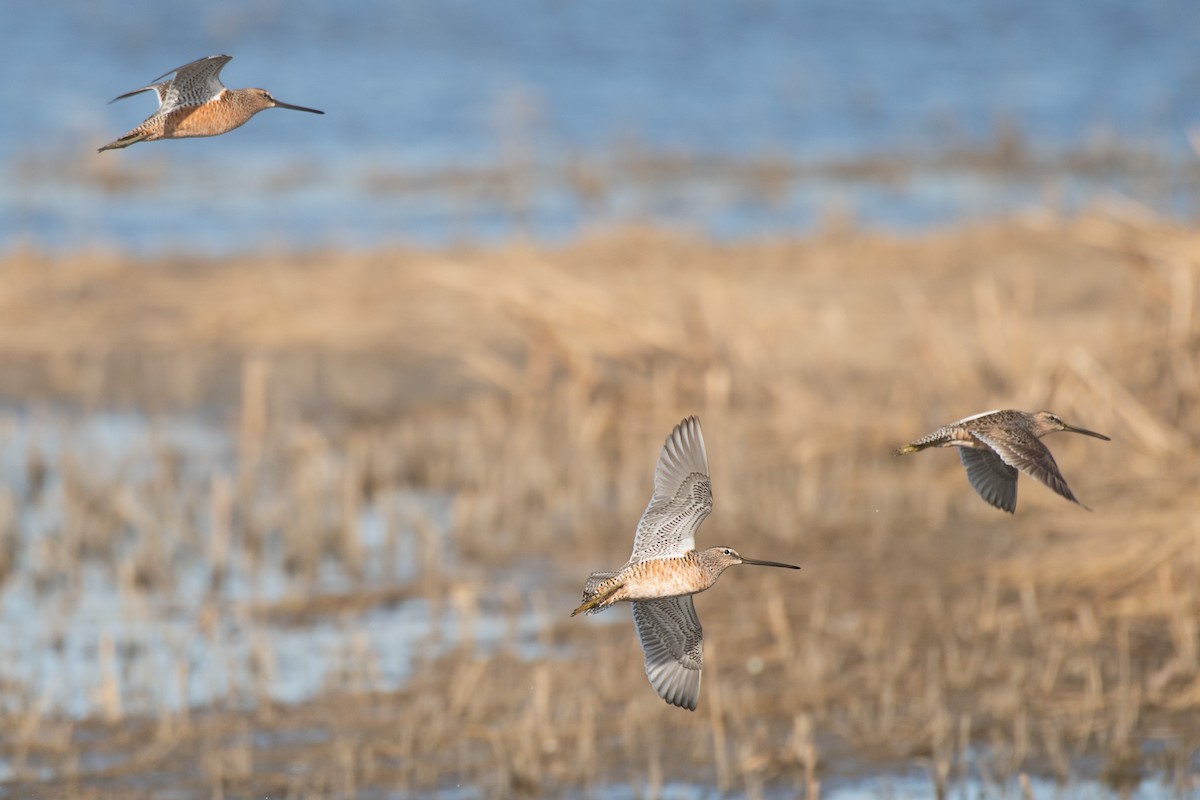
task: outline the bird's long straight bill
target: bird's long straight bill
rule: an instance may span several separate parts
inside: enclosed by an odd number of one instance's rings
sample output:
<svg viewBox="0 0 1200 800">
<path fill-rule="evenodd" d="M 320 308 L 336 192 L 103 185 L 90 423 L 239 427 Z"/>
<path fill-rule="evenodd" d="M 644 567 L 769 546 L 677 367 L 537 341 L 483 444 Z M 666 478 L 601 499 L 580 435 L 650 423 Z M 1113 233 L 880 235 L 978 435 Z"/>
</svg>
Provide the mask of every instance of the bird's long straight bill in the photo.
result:
<svg viewBox="0 0 1200 800">
<path fill-rule="evenodd" d="M 323 115 L 325 112 L 315 109 L 286 103 L 276 100 L 274 100 L 275 107 L 306 112 Z"/>
<path fill-rule="evenodd" d="M 1065 431 L 1078 433 L 1107 441 L 1111 441 L 1111 438 L 1105 435 L 1090 430 L 1068 425 L 1064 423 L 1063 427 Z"/>
<path fill-rule="evenodd" d="M 753 559 L 742 557 L 741 559 L 741 563 L 745 564 L 794 569 L 800 569 L 799 566 L 778 562 Z"/>
</svg>

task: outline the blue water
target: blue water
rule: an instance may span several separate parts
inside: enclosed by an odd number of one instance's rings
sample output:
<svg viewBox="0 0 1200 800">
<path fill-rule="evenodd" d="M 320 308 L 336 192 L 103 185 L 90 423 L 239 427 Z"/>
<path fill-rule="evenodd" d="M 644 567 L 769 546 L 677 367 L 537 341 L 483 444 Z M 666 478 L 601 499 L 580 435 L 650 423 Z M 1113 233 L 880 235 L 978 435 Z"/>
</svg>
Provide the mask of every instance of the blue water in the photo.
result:
<svg viewBox="0 0 1200 800">
<path fill-rule="evenodd" d="M 372 183 L 382 175 L 416 176 L 518 163 L 559 170 L 582 159 L 605 164 L 625 152 L 751 159 L 772 155 L 810 164 L 874 154 L 936 152 L 951 144 L 987 144 L 999 124 L 1017 129 L 1039 153 L 1077 149 L 1103 136 L 1136 142 L 1173 161 L 1193 159 L 1186 133 L 1200 118 L 1200 11 L 1192 0 L 1062 2 L 964 0 L 910 3 L 893 0 L 774 2 L 770 0 L 577 2 L 570 0 L 320 2 L 316 0 L 217 0 L 140 4 L 86 0 L 11 0 L 0 9 L 0 42 L 7 66 L 0 80 L 0 247 L 22 242 L 59 250 L 100 243 L 145 250 L 226 250 L 267 245 L 371 247 L 390 240 L 436 243 L 524 234 L 558 239 L 598 225 L 655 219 L 723 236 L 809 227 L 835 199 L 868 221 L 900 226 L 923 225 L 1035 203 L 1043 187 L 941 175 L 920 176 L 899 189 L 845 182 L 835 186 L 795 185 L 769 205 L 711 179 L 683 182 L 665 193 L 619 182 L 598 205 L 546 179 L 513 201 L 477 189 L 382 191 Z M 196 57 L 221 52 L 236 56 L 223 73 L 229 86 L 263 86 L 283 100 L 324 109 L 324 118 L 274 109 L 220 138 L 153 143 L 97 156 L 95 148 L 129 130 L 154 109 L 147 95 L 106 106 L 106 101 Z M 145 181 L 135 188 L 111 189 L 113 175 Z"/>
</svg>

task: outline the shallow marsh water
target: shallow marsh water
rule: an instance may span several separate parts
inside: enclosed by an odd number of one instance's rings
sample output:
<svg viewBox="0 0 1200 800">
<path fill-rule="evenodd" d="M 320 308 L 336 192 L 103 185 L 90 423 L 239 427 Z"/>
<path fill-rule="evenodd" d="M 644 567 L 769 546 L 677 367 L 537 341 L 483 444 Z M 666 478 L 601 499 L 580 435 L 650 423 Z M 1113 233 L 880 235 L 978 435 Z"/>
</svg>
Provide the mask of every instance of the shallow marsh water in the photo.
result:
<svg viewBox="0 0 1200 800">
<path fill-rule="evenodd" d="M 474 433 L 446 435 L 463 486 L 516 476 L 474 496 L 477 538 L 455 538 L 462 497 L 393 480 L 372 488 L 345 445 L 302 423 L 271 445 L 206 416 L 5 411 L 0 526 L 1 709 L 12 724 L 0 773 L 14 797 L 70 791 L 181 797 L 256 795 L 506 797 L 547 785 L 567 796 L 794 797 L 798 756 L 766 695 L 777 691 L 866 750 L 913 746 L 901 765 L 858 762 L 820 741 L 825 797 L 932 797 L 929 721 L 995 715 L 971 733 L 1014 751 L 1022 738 L 1094 755 L 1069 761 L 1067 786 L 979 774 L 952 782 L 950 797 L 1109 797 L 1099 759 L 1146 761 L 1133 798 L 1189 797 L 1200 770 L 1185 713 L 1195 705 L 1195 549 L 1175 489 L 1195 483 L 1195 239 L 1150 213 L 1195 214 L 1200 178 L 1189 129 L 1200 117 L 1200 17 L 1188 0 L 1138 4 L 839 3 L 593 4 L 522 0 L 509 4 L 212 0 L 204 4 L 16 3 L 0 36 L 13 63 L 0 89 L 0 255 L 17 251 L 5 283 L 12 362 L 46 366 L 41 385 L 5 380 L 13 398 L 119 388 L 124 373 L 103 371 L 107 354 L 154 361 L 142 379 L 159 383 L 165 363 L 217 349 L 251 361 L 263 349 L 391 352 L 397 341 L 526 405 L 521 452 L 476 463 L 480 445 L 505 445 L 513 421 L 493 413 Z M 676 411 L 718 418 L 723 514 L 706 531 L 738 527 L 754 502 L 770 507 L 740 534 L 802 550 L 808 573 L 745 634 L 704 597 L 715 652 L 701 716 L 671 718 L 647 692 L 627 614 L 565 627 L 577 571 L 610 563 L 613 547 L 585 541 L 629 529 L 646 487 L 627 477 L 558 476 L 581 452 L 648 469 L 660 422 Z M 1031 490 L 1011 527 L 978 513 L 952 458 L 882 469 L 865 450 L 886 452 L 889 436 L 995 395 L 1082 411 L 1115 438 L 1105 452 L 1056 443 L 1106 510 L 1084 519 Z M 147 98 L 103 104 L 167 68 L 214 51 L 235 55 L 224 79 L 328 111 L 324 118 L 270 111 L 229 136 L 93 152 L 147 114 Z M 902 242 L 915 229 L 1026 209 L 1072 210 L 1094 204 L 1119 213 L 1060 226 L 1054 214 L 1029 214 L 1027 226 Z M 558 241 L 628 225 L 701 231 L 696 248 L 635 236 L 564 256 L 519 240 Z M 548 561 L 502 566 L 504 593 L 488 596 L 492 554 L 566 531 L 584 567 Z M 366 418 L 393 413 L 393 394 L 370 395 L 371 371 L 415 384 L 398 358 L 340 374 L 340 386 Z M 228 253 L 230 280 L 196 309 L 197 253 Z M 448 260 L 378 247 L 516 240 Z M 753 243 L 731 254 L 730 240 L 819 229 L 801 246 Z M 895 586 L 861 578 L 842 558 L 903 573 Z M 397 720 L 427 726 L 445 747 L 420 751 Z M 577 382 L 542 408 L 531 397 L 563 373 Z M 597 730 L 609 746 L 606 776 L 586 772 Z M 856 412 L 858 423 L 813 424 L 833 405 Z M 624 438 L 603 449 L 581 435 L 616 427 Z M 746 767 L 721 793 L 720 755 Z M 886 436 L 866 422 L 882 406 L 896 412 Z M 578 696 L 595 681 L 611 720 Z M 903 229 L 896 239 L 864 233 L 854 223 Z M 676 748 L 647 763 L 645 750 L 671 736 Z M 557 414 L 558 442 L 542 442 L 541 422 Z M 866 494 L 884 513 L 865 523 L 858 500 Z M 463 710 L 460 729 L 442 725 L 447 702 Z M 763 449 L 739 454 L 732 437 L 748 433 Z M 1182 755 L 1154 759 L 1161 732 Z M 446 302 L 447 280 L 479 302 Z M 300 273 L 326 283 L 289 296 Z M 504 319 L 458 334 L 501 305 Z M 907 578 L 945 568 L 945 584 Z M 969 536 L 976 560 L 952 558 Z M 286 254 L 328 246 L 302 264 Z M 621 520 L 587 519 L 621 505 Z M 133 256 L 188 254 L 168 263 Z"/>
<path fill-rule="evenodd" d="M 232 547 L 217 567 L 212 557 L 211 514 L 183 484 L 208 488 L 234 474 L 236 458 L 229 434 L 219 426 L 188 415 L 150 419 L 137 413 L 95 413 L 80 417 L 50 412 L 25 414 L 8 411 L 0 419 L 7 444 L 0 465 L 4 475 L 11 572 L 0 591 L 0 663 L 10 687 L 2 699 L 9 713 L 21 702 L 37 705 L 40 713 L 82 718 L 118 708 L 122 714 L 153 715 L 185 707 L 227 706 L 262 700 L 293 703 L 306 700 L 353 672 L 372 690 L 392 690 L 404 681 L 415 658 L 432 658 L 467 635 L 472 646 L 493 647 L 502 639 L 535 655 L 538 615 L 531 611 L 514 620 L 497 609 L 477 609 L 465 630 L 461 607 L 433 608 L 420 596 L 385 598 L 347 622 L 336 609 L 294 610 L 287 601 L 305 595 L 332 596 L 400 588 L 419 577 L 417 533 L 405 521 L 419 516 L 440 537 L 438 563 L 452 569 L 457 556 L 444 536 L 452 503 L 433 494 L 384 492 L 356 512 L 354 536 L 365 555 L 366 572 L 357 581 L 337 558 L 323 556 L 308 580 L 288 573 L 278 544 L 268 544 L 259 562 L 247 563 L 244 551 Z M 75 505 L 80 500 L 68 486 L 77 471 L 98 491 L 115 493 L 127 517 L 118 521 L 111 548 L 89 553 L 92 526 L 104 524 Z M 176 522 L 190 530 L 154 526 L 151 492 L 139 496 L 137 488 L 161 480 L 164 460 L 178 460 L 181 483 L 164 501 L 192 505 Z M 129 576 L 124 570 L 138 549 L 149 546 L 167 562 L 170 578 Z M 54 544 L 78 535 L 74 549 Z M 59 561 L 71 552 L 80 558 L 75 565 Z"/>
<path fill-rule="evenodd" d="M 607 3 L 603 14 L 586 3 L 517 0 L 500 13 L 487 3 L 331 3 L 215 0 L 199 6 L 174 0 L 145 9 L 120 3 L 17 3 L 6 11 L 21 23 L 0 26 L 0 46 L 22 68 L 0 79 L 0 240 L 61 251 L 81 242 L 144 252 L 229 252 L 268 245 L 368 248 L 399 241 L 438 244 L 531 236 L 558 240 L 611 225 L 652 222 L 728 238 L 809 230 L 840 214 L 884 226 L 927 227 L 1044 204 L 1075 209 L 1097 192 L 1119 191 L 1148 206 L 1178 214 L 1195 213 L 1197 180 L 1188 132 L 1200 117 L 1200 22 L 1189 0 L 1049 6 L 1029 0 L 1004 5 L 946 0 L 925 4 L 803 2 Z M 271 110 L 221 139 L 152 143 L 98 156 L 93 149 L 139 123 L 153 108 L 145 95 L 106 107 L 106 101 L 181 63 L 219 51 L 235 56 L 223 75 L 229 86 L 263 86 L 282 99 L 324 109 L 324 118 Z M 1082 157 L 1094 167 L 1080 170 L 1057 160 Z"/>
<path fill-rule="evenodd" d="M 100 553 L 79 548 L 80 563 L 62 571 L 38 560 L 65 552 L 40 546 L 79 526 L 84 540 L 91 522 L 80 518 L 69 474 L 82 464 L 91 484 L 120 494 L 142 485 L 163 485 L 165 471 L 182 478 L 167 500 L 190 504 L 186 485 L 210 487 L 238 475 L 237 435 L 203 416 L 5 411 L 0 421 L 8 445 L 0 462 L 6 481 L 5 509 L 22 534 L 11 573 L 0 591 L 0 660 L 7 685 L 0 699 L 7 714 L 79 720 L 168 717 L 190 710 L 251 708 L 263 704 L 302 704 L 330 691 L 391 692 L 404 686 L 416 662 L 433 661 L 457 646 L 482 654 L 500 647 L 532 662 L 568 651 L 546 639 L 552 622 L 544 597 L 498 607 L 474 594 L 462 602 L 436 603 L 402 588 L 418 583 L 430 531 L 437 537 L 439 570 L 473 572 L 448 539 L 453 501 L 433 493 L 382 492 L 355 512 L 355 534 L 368 568 L 356 576 L 340 556 L 324 556 L 307 578 L 290 572 L 277 544 L 251 562 L 236 547 L 222 560 L 221 579 L 214 579 L 214 552 L 200 553 L 190 536 L 210 537 L 214 520 L 201 510 L 189 534 L 136 527 L 149 519 L 130 512 L 119 540 L 162 536 L 173 579 L 141 586 Z M 1028 798 L 1160 800 L 1187 796 L 1187 789 L 1161 782 L 1152 774 L 1120 791 L 1090 776 L 1063 783 L 1036 775 L 1010 779 L 972 772 L 952 779 L 948 798 Z M 835 800 L 937 797 L 930 768 L 863 763 L 835 756 L 820 795 Z M 710 784 L 669 781 L 656 785 L 599 780 L 587 791 L 569 791 L 563 797 L 623 798 L 649 796 L 695 800 L 722 797 L 796 797 L 797 786 L 767 784 L 752 792 L 718 791 Z M 251 750 L 336 745 L 336 735 L 322 726 L 248 732 Z M 80 769 L 98 774 L 121 769 L 135 757 L 136 746 L 88 752 L 82 731 Z M 480 797 L 480 788 L 447 785 L 442 790 L 395 793 L 371 788 L 354 797 Z M 535 565 L 519 570 L 521 586 L 535 596 L 558 585 Z M 146 779 L 153 796 L 196 796 L 160 777 Z M 290 601 L 305 597 L 368 597 L 364 603 L 343 607 Z M 31 777 L 29 764 L 0 760 L 0 781 Z M 628 616 L 617 612 L 587 623 L 625 628 Z M 1081 775 L 1093 775 L 1097 765 L 1080 761 Z M 125 541 L 122 558 L 141 545 Z"/>
</svg>

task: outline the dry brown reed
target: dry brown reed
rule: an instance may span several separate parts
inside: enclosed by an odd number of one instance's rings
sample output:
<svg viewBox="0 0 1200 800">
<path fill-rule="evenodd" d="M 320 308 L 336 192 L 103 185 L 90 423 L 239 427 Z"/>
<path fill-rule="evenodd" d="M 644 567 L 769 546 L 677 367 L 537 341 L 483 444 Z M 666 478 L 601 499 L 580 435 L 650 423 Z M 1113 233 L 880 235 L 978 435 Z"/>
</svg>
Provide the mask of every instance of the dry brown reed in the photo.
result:
<svg viewBox="0 0 1200 800">
<path fill-rule="evenodd" d="M 472 785 L 495 798 L 554 793 L 612 783 L 654 797 L 668 781 L 690 781 L 757 796 L 771 786 L 818 798 L 822 784 L 873 764 L 924 764 L 939 797 L 969 774 L 1001 781 L 1034 772 L 1070 779 L 1096 763 L 1114 785 L 1152 769 L 1193 792 L 1200 690 L 1200 527 L 1195 486 L 1200 485 L 1200 232 L 1114 208 L 1068 220 L 1043 215 L 913 237 L 860 233 L 724 245 L 633 229 L 556 249 L 517 243 L 483 251 L 278 254 L 226 261 L 137 261 L 100 253 L 52 259 L 25 252 L 0 261 L 0 385 L 10 395 L 172 407 L 236 398 L 236 470 L 206 486 L 188 485 L 162 452 L 148 482 L 97 486 L 77 461 L 63 460 L 65 525 L 29 562 L 45 582 L 77 580 L 81 562 L 121 563 L 129 593 L 169 590 L 172 553 L 208 560 L 218 585 L 232 557 L 259 564 L 278 547 L 295 583 L 281 603 L 213 603 L 213 614 L 260 624 L 330 615 L 353 627 L 363 610 L 420 597 L 460 621 L 459 640 L 416 660 L 414 675 L 398 690 L 379 692 L 377 654 L 361 639 L 326 692 L 288 707 L 268 700 L 274 656 L 260 651 L 252 703 L 151 720 L 129 715 L 103 679 L 97 718 L 63 723 L 26 700 L 4 720 L 11 789 L 23 796 L 151 795 L 163 785 L 196 796 L 351 796 L 359 790 L 406 793 Z M 594 623 L 565 617 L 586 573 L 623 561 L 663 435 L 686 413 L 704 420 L 717 505 L 700 538 L 804 565 L 796 576 L 736 570 L 697 602 L 709 641 L 700 710 L 694 715 L 664 706 L 646 684 L 629 620 L 618 610 Z M 1051 446 L 1090 515 L 1024 478 L 1015 517 L 983 505 L 948 452 L 894 461 L 890 449 L 939 423 L 991 407 L 1046 408 L 1113 437 L 1111 444 L 1058 436 Z M 356 527 L 357 513 L 399 488 L 452 498 L 448 531 L 422 512 L 387 505 L 388 526 L 416 531 L 412 579 L 377 571 Z M 477 645 L 472 633 L 484 609 L 538 618 L 541 657 Z M 360 585 L 336 596 L 321 591 L 316 572 L 331 557 Z"/>
</svg>

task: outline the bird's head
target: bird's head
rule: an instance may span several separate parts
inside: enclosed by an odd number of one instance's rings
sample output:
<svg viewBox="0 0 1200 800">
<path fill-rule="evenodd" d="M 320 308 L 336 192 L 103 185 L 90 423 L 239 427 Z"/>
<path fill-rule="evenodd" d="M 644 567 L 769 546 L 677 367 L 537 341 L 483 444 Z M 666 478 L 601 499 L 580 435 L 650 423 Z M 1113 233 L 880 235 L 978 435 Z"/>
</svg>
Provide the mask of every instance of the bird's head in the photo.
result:
<svg viewBox="0 0 1200 800">
<path fill-rule="evenodd" d="M 741 564 L 776 567 L 792 569 L 801 569 L 797 566 L 779 562 L 753 559 L 741 556 L 736 550 L 726 546 L 718 546 L 701 551 L 700 555 L 703 562 L 711 569 L 719 573 L 731 566 Z"/>
<path fill-rule="evenodd" d="M 324 114 L 324 112 L 316 109 L 295 105 L 279 101 L 273 97 L 270 93 L 263 89 L 259 88 L 246 89 L 248 95 L 256 107 L 260 109 L 273 108 L 281 108 L 300 111 L 317 114 Z"/>
<path fill-rule="evenodd" d="M 1033 416 L 1036 432 L 1040 436 L 1050 432 L 1061 431 L 1073 432 L 1108 441 L 1110 437 L 1090 430 L 1070 425 L 1062 421 L 1058 415 L 1048 411 L 1037 411 Z"/>
</svg>

